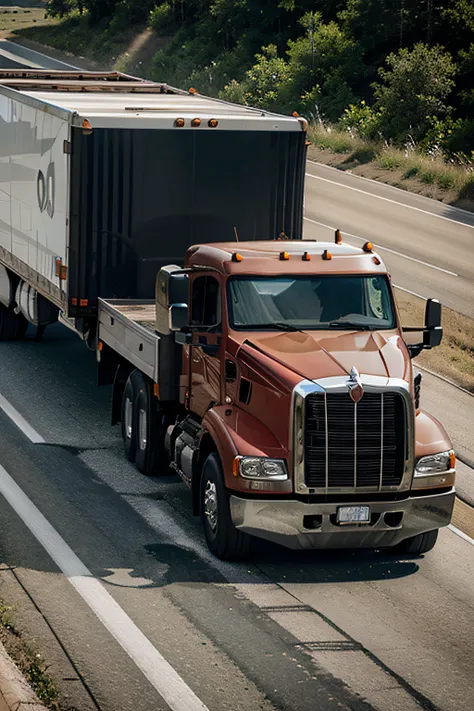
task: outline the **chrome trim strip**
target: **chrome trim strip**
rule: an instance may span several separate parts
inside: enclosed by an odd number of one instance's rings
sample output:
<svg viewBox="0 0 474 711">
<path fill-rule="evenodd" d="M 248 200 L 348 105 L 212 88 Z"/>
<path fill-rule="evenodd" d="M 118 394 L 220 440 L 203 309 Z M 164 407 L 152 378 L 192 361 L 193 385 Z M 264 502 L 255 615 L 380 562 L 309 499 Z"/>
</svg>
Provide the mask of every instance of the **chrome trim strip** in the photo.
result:
<svg viewBox="0 0 474 711">
<path fill-rule="evenodd" d="M 358 488 L 357 487 L 357 402 L 354 402 L 354 489 Z"/>
<path fill-rule="evenodd" d="M 324 393 L 325 405 L 325 451 L 326 459 L 325 482 L 325 489 L 327 493 L 329 486 L 329 443 L 328 420 L 327 393 L 327 392 Z"/>
<path fill-rule="evenodd" d="M 383 481 L 383 455 L 384 433 L 384 391 L 381 394 L 381 433 L 380 456 L 380 463 L 379 486 L 379 491 L 383 490 L 382 489 Z"/>
</svg>

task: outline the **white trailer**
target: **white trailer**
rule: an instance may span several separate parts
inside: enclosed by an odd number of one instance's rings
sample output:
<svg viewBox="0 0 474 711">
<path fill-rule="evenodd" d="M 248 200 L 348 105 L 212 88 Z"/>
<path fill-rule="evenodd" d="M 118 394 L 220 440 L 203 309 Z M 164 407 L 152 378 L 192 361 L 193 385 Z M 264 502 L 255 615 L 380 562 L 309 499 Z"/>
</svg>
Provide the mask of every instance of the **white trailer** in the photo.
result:
<svg viewBox="0 0 474 711">
<path fill-rule="evenodd" d="M 229 239 L 273 239 L 281 232 L 292 238 L 301 238 L 306 121 L 297 117 L 287 117 L 231 104 L 118 73 L 97 73 L 64 71 L 0 70 L 0 339 L 22 336 L 28 321 L 41 328 L 60 317 L 83 334 L 94 335 L 99 298 L 153 299 L 156 274 L 164 263 L 179 263 L 191 243 Z"/>
</svg>

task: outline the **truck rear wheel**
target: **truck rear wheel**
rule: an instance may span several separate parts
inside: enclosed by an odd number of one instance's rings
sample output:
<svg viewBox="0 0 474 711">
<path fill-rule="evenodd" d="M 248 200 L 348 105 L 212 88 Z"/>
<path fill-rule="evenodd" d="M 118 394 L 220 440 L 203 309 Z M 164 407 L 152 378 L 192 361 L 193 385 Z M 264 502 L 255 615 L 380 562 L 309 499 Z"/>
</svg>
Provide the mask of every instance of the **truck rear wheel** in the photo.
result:
<svg viewBox="0 0 474 711">
<path fill-rule="evenodd" d="M 395 547 L 394 551 L 401 552 L 412 555 L 422 555 L 432 550 L 436 543 L 438 536 L 438 531 L 437 529 L 429 531 L 404 540 Z"/>
<path fill-rule="evenodd" d="M 216 453 L 211 453 L 205 461 L 201 481 L 201 491 L 200 502 L 201 518 L 207 543 L 210 550 L 215 556 L 223 560 L 232 560 L 246 558 L 250 552 L 251 538 L 248 534 L 243 533 L 234 526 L 230 514 L 229 497 L 224 485 L 224 479 L 220 459 Z"/>
<path fill-rule="evenodd" d="M 135 461 L 137 445 L 136 425 L 134 415 L 134 405 L 136 398 L 136 394 L 138 390 L 137 383 L 137 377 L 138 371 L 133 371 L 129 376 L 125 384 L 122 400 L 121 417 L 121 421 L 122 435 L 124 443 L 124 452 L 127 459 L 131 462 Z"/>
<path fill-rule="evenodd" d="M 153 392 L 153 383 L 144 375 L 138 373 L 136 380 L 138 388 L 136 394 L 134 405 L 134 418 L 136 430 L 136 445 L 135 464 L 138 470 L 145 475 L 162 474 L 168 473 L 167 462 L 164 447 L 165 425 L 164 412 Z"/>
<path fill-rule="evenodd" d="M 21 313 L 17 315 L 12 308 L 5 307 L 3 304 L 0 304 L 0 341 L 9 341 L 23 338 L 26 332 L 28 326 L 28 322 Z"/>
</svg>

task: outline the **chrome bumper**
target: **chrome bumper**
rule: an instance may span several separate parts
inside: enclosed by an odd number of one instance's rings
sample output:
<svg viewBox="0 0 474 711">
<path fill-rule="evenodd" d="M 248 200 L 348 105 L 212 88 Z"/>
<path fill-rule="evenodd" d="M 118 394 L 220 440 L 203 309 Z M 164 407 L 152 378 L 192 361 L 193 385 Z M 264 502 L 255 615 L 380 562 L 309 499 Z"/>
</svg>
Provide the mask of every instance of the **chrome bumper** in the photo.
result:
<svg viewBox="0 0 474 711">
<path fill-rule="evenodd" d="M 281 500 L 243 499 L 234 495 L 230 495 L 230 510 L 233 523 L 238 529 L 255 536 L 279 543 L 289 548 L 367 548 L 390 547 L 412 536 L 448 525 L 451 519 L 455 496 L 454 488 L 449 492 L 424 496 L 414 496 L 402 501 L 357 502 L 357 505 L 369 505 L 373 521 L 369 524 L 359 524 L 341 525 L 336 523 L 337 508 L 345 503 L 334 503 L 314 504 L 293 500 Z M 307 517 L 322 516 L 321 526 L 315 528 L 306 528 L 303 521 Z M 386 513 L 394 515 L 385 518 Z"/>
</svg>

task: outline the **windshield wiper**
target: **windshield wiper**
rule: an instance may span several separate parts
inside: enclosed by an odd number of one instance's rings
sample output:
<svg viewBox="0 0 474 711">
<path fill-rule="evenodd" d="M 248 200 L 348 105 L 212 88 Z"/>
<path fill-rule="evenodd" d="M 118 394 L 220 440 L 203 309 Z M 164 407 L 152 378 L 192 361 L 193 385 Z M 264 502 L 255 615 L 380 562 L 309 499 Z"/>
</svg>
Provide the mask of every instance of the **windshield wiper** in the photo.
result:
<svg viewBox="0 0 474 711">
<path fill-rule="evenodd" d="M 351 321 L 333 321 L 328 324 L 330 328 L 353 328 L 359 330 L 367 331 L 368 330 L 372 330 L 373 327 L 369 325 Z"/>
<path fill-rule="evenodd" d="M 269 323 L 247 324 L 240 326 L 242 328 L 269 329 L 279 330 L 291 332 L 300 332 L 302 330 L 286 322 L 275 322 L 273 323 Z"/>
</svg>

